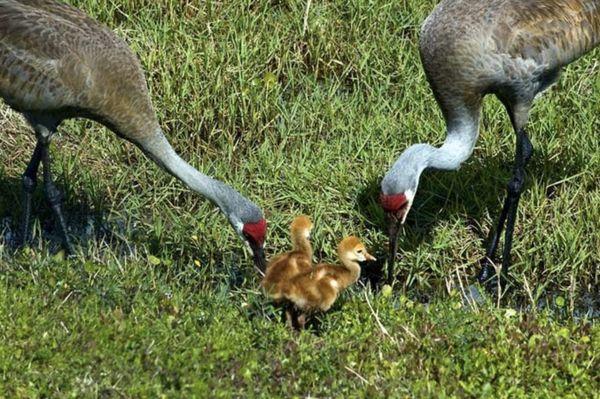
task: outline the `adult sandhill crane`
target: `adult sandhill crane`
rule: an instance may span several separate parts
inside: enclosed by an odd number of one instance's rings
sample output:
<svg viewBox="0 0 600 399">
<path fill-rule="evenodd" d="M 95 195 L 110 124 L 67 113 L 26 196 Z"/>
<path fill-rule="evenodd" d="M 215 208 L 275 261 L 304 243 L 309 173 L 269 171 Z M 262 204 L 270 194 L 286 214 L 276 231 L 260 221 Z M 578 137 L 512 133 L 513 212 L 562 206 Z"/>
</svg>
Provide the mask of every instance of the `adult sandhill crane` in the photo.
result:
<svg viewBox="0 0 600 399">
<path fill-rule="evenodd" d="M 139 62 L 127 45 L 110 30 L 77 9 L 55 0 L 0 0 L 0 96 L 14 109 L 22 113 L 35 131 L 37 142 L 33 155 L 23 175 L 23 187 L 25 194 L 24 216 L 21 232 L 23 240 L 27 240 L 31 208 L 32 193 L 35 188 L 38 165 L 42 162 L 44 187 L 47 199 L 59 222 L 67 249 L 71 248 L 66 223 L 61 210 L 61 195 L 53 181 L 48 146 L 53 135 L 62 121 L 69 118 L 84 117 L 100 122 L 120 136 L 133 143 L 155 162 L 195 191 L 205 196 L 220 208 L 238 234 L 252 248 L 255 264 L 262 269 L 264 265 L 263 247 L 266 231 L 266 222 L 259 207 L 229 186 L 201 173 L 178 156 L 165 137 L 160 127 L 148 93 L 146 81 Z"/>
<path fill-rule="evenodd" d="M 428 144 L 416 144 L 405 150 L 382 180 L 380 201 L 389 219 L 390 259 L 388 265 L 388 280 L 392 278 L 394 260 L 397 252 L 396 243 L 399 224 L 404 222 L 415 196 L 420 176 L 424 169 L 456 170 L 471 154 L 478 136 L 480 112 L 483 96 L 493 92 L 505 106 L 517 136 L 513 176 L 508 184 L 506 197 L 496 229 L 492 231 L 488 248 L 478 278 L 482 283 L 494 276 L 492 262 L 504 227 L 505 235 L 501 276 L 506 275 L 510 262 L 510 254 L 517 209 L 525 178 L 525 167 L 532 154 L 533 148 L 525 129 L 532 102 L 537 95 L 558 79 L 561 69 L 598 45 L 600 41 L 600 0 L 444 0 L 431 13 L 422 26 L 420 41 L 420 54 L 428 80 L 446 121 L 447 137 L 439 149 Z"/>
</svg>

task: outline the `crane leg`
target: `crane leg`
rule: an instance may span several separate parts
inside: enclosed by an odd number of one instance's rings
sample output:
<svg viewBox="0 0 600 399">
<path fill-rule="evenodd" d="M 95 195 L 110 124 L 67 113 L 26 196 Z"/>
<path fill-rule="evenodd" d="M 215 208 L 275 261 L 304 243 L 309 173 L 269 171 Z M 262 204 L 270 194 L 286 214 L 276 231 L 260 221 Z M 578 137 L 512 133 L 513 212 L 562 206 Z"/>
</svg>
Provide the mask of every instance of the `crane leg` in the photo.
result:
<svg viewBox="0 0 600 399">
<path fill-rule="evenodd" d="M 51 166 L 51 158 L 49 152 L 49 139 L 47 138 L 40 139 L 41 147 L 41 155 L 43 166 L 43 176 L 45 192 L 48 201 L 59 222 L 62 234 L 63 234 L 64 246 L 67 251 L 72 254 L 73 252 L 73 247 L 69 238 L 65 219 L 62 210 L 62 194 L 55 185 L 52 177 Z"/>
<path fill-rule="evenodd" d="M 494 274 L 493 259 L 498 246 L 500 237 L 504 228 L 506 229 L 501 272 L 501 278 L 506 276 L 510 263 L 510 256 L 517 210 L 521 194 L 524 188 L 525 180 L 525 168 L 533 153 L 533 147 L 526 132 L 523 128 L 517 131 L 517 140 L 515 156 L 515 165 L 513 171 L 513 175 L 507 186 L 507 195 L 495 230 L 491 232 L 489 246 L 486 252 L 486 256 L 481 262 L 481 270 L 477 279 L 483 283 L 489 281 Z"/>
<path fill-rule="evenodd" d="M 29 240 L 29 228 L 31 216 L 31 203 L 33 194 L 37 185 L 37 173 L 41 159 L 42 151 L 42 146 L 39 142 L 37 143 L 30 161 L 25 171 L 22 176 L 22 184 L 24 195 L 24 212 L 21 229 L 21 243 L 25 246 Z"/>
</svg>

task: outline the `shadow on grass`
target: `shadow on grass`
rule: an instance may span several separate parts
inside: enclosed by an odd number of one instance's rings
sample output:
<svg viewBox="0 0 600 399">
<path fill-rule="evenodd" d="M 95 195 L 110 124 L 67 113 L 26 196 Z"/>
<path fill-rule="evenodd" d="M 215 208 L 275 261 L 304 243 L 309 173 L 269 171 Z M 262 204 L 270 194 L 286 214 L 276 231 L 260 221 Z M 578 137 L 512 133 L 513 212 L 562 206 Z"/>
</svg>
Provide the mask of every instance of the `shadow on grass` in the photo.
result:
<svg viewBox="0 0 600 399">
<path fill-rule="evenodd" d="M 501 156 L 470 161 L 459 170 L 450 172 L 431 170 L 426 170 L 421 177 L 419 190 L 398 242 L 399 253 L 415 251 L 424 243 L 433 240 L 432 231 L 440 221 L 451 219 L 454 215 L 461 215 L 470 229 L 482 239 L 481 256 L 483 257 L 488 239 L 486 231 L 494 230 L 506 193 L 505 187 L 512 175 L 513 158 L 508 154 Z M 546 195 L 550 200 L 560 192 L 560 185 L 550 185 L 567 177 L 579 173 L 582 168 L 581 160 L 571 158 L 550 160 L 539 157 L 534 156 L 527 168 L 526 190 L 531 186 L 531 182 L 547 187 Z M 388 235 L 383 211 L 378 202 L 381 178 L 370 180 L 357 197 L 358 210 L 374 228 L 379 229 Z M 380 273 L 386 270 L 381 263 L 375 270 L 375 275 L 368 277 L 369 281 L 378 281 L 383 277 Z M 491 215 L 494 224 L 482 229 L 481 223 L 484 215 Z M 387 259 L 386 248 L 377 253 Z M 397 274 L 394 279 L 402 281 L 404 276 Z"/>
<path fill-rule="evenodd" d="M 71 184 L 58 176 L 57 185 L 60 191 L 64 194 L 63 211 L 76 252 L 81 252 L 84 259 L 102 257 L 137 258 L 144 263 L 148 253 L 157 256 L 166 267 L 153 267 L 156 272 L 163 275 L 169 281 L 185 285 L 197 285 L 199 290 L 207 285 L 214 288 L 224 284 L 231 290 L 243 287 L 248 281 L 256 278 L 250 262 L 240 253 L 236 242 L 224 250 L 214 242 L 201 249 L 185 241 L 165 239 L 165 235 L 152 234 L 142 220 L 132 219 L 127 211 L 121 212 L 111 208 L 112 205 L 103 199 L 109 196 L 103 192 L 95 192 L 92 198 L 81 188 Z M 8 251 L 8 257 L 15 256 L 20 247 L 20 240 L 24 198 L 20 176 L 7 176 L 0 168 L 0 242 Z M 30 224 L 30 247 L 35 248 L 44 248 L 53 255 L 62 249 L 63 239 L 59 225 L 53 212 L 46 201 L 40 174 L 38 178 L 38 184 L 32 200 L 32 212 Z M 194 259 L 200 259 L 202 267 L 194 267 Z M 165 230 L 169 232 L 171 227 L 167 226 Z"/>
<path fill-rule="evenodd" d="M 106 220 L 108 206 L 100 200 L 91 203 L 84 197 L 75 192 L 70 184 L 58 181 L 57 186 L 64 195 L 63 210 L 69 230 L 70 236 L 74 241 L 75 245 L 85 250 L 105 245 L 118 254 L 127 255 L 131 253 L 132 249 L 126 242 L 124 238 L 132 233 L 128 231 L 128 225 L 125 221 L 117 220 Z M 20 242 L 20 230 L 24 211 L 23 206 L 24 197 L 20 177 L 10 177 L 0 173 L 0 220 L 2 224 L 0 228 L 0 240 L 9 248 L 16 250 Z M 51 253 L 59 251 L 62 247 L 62 235 L 54 214 L 47 203 L 44 193 L 43 185 L 39 177 L 38 184 L 32 200 L 32 211 L 30 225 L 30 245 L 37 247 L 46 245 Z M 33 227 L 39 224 L 39 230 Z M 97 197 L 104 198 L 104 194 Z"/>
</svg>

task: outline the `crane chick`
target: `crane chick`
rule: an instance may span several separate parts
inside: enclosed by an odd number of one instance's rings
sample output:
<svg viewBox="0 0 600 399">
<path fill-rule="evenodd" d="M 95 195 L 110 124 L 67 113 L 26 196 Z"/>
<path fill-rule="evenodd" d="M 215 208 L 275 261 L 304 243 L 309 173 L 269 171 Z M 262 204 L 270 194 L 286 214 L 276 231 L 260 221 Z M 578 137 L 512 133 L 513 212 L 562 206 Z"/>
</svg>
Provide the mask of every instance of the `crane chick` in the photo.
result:
<svg viewBox="0 0 600 399">
<path fill-rule="evenodd" d="M 368 253 L 363 243 L 356 236 L 350 236 L 343 239 L 338 246 L 338 255 L 342 265 L 326 264 L 319 264 L 312 270 L 301 274 L 283 283 L 283 297 L 295 306 L 301 313 L 297 318 L 297 323 L 300 328 L 304 328 L 307 317 L 310 313 L 329 310 L 341 292 L 357 281 L 360 276 L 360 262 L 377 260 Z"/>
<path fill-rule="evenodd" d="M 305 215 L 298 215 L 292 222 L 290 228 L 290 232 L 292 243 L 292 250 L 278 255 L 271 259 L 267 265 L 266 273 L 262 282 L 262 286 L 270 297 L 277 301 L 282 300 L 282 290 L 283 284 L 289 281 L 297 275 L 312 271 L 312 258 L 313 252 L 311 244 L 309 240 L 311 232 L 313 228 L 313 224 L 309 217 Z"/>
</svg>

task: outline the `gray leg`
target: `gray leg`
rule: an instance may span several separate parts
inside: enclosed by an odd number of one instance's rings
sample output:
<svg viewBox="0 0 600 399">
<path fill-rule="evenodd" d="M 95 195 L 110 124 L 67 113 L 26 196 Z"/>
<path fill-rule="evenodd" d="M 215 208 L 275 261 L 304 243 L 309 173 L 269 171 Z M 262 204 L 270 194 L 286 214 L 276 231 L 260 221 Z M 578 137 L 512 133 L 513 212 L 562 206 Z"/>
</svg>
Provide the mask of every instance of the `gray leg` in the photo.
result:
<svg viewBox="0 0 600 399">
<path fill-rule="evenodd" d="M 509 196 L 507 195 L 504 202 L 499 219 L 498 220 L 496 229 L 491 229 L 490 236 L 488 239 L 489 245 L 486 252 L 486 256 L 481 260 L 481 270 L 478 279 L 482 283 L 489 280 L 494 271 L 493 265 L 493 261 L 505 223 L 510 204 Z"/>
<path fill-rule="evenodd" d="M 41 140 L 42 147 L 41 151 L 42 155 L 44 187 L 47 199 L 59 222 L 63 236 L 65 249 L 72 254 L 73 252 L 73 248 L 69 238 L 66 222 L 62 210 L 62 195 L 55 185 L 52 178 L 51 165 L 51 160 L 49 152 L 49 140 L 45 139 Z"/>
<path fill-rule="evenodd" d="M 29 240 L 29 228 L 31 216 L 31 207 L 32 197 L 37 184 L 37 171 L 41 160 L 42 150 L 42 146 L 38 141 L 31 159 L 22 177 L 22 184 L 24 195 L 24 212 L 21 229 L 21 243 L 25 246 Z"/>
<path fill-rule="evenodd" d="M 502 274 L 506 275 L 511 262 L 510 255 L 512 246 L 513 236 L 517 210 L 521 194 L 523 192 L 525 183 L 525 168 L 531 157 L 533 152 L 533 147 L 524 129 L 519 132 L 517 139 L 517 149 L 515 170 L 513 177 L 508 186 L 509 199 L 511 200 L 511 205 L 507 217 L 502 266 Z"/>
<path fill-rule="evenodd" d="M 492 260 L 497 249 L 500 237 L 504 228 L 506 229 L 502 263 L 501 275 L 505 277 L 510 265 L 510 256 L 517 210 L 521 194 L 524 188 L 525 178 L 525 167 L 533 154 L 533 147 L 524 129 L 520 129 L 517 134 L 517 142 L 513 175 L 507 186 L 507 196 L 502 209 L 496 230 L 491 235 L 490 244 L 487 251 L 486 256 L 481 262 L 482 266 L 478 279 L 481 282 L 489 281 L 493 275 Z"/>
</svg>

